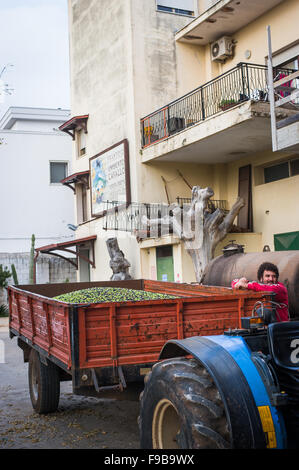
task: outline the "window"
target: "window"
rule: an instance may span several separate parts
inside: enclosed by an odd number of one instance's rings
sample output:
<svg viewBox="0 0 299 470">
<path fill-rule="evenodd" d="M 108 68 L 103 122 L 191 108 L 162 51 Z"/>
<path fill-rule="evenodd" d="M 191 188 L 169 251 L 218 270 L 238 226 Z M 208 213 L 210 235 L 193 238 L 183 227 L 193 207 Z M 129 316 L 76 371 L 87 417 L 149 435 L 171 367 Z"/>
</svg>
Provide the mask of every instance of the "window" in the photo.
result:
<svg viewBox="0 0 299 470">
<path fill-rule="evenodd" d="M 161 11 L 183 15 L 194 16 L 194 0 L 157 0 L 157 11 Z"/>
<path fill-rule="evenodd" d="M 84 130 L 82 128 L 81 130 L 77 132 L 77 141 L 78 157 L 80 157 L 86 154 L 86 134 Z"/>
<path fill-rule="evenodd" d="M 265 183 L 273 182 L 274 181 L 289 177 L 289 173 L 288 162 L 286 162 L 266 168 L 264 168 L 264 175 Z"/>
<path fill-rule="evenodd" d="M 157 280 L 163 281 L 167 281 L 174 282 L 174 267 L 173 252 L 173 248 L 172 245 L 156 247 L 156 256 L 157 276 Z"/>
<path fill-rule="evenodd" d="M 290 166 L 291 174 L 292 176 L 299 175 L 299 159 L 294 160 L 290 161 Z"/>
<path fill-rule="evenodd" d="M 85 184 L 78 184 L 76 185 L 77 205 L 77 219 L 79 223 L 83 223 L 87 221 L 88 216 L 87 211 L 87 188 Z"/>
<path fill-rule="evenodd" d="M 299 159 L 296 159 L 284 162 L 264 168 L 264 183 L 268 183 L 293 176 L 299 175 Z"/>
<path fill-rule="evenodd" d="M 67 177 L 67 167 L 68 163 L 66 162 L 50 162 L 50 183 L 53 184 L 59 184 L 63 179 Z"/>
</svg>

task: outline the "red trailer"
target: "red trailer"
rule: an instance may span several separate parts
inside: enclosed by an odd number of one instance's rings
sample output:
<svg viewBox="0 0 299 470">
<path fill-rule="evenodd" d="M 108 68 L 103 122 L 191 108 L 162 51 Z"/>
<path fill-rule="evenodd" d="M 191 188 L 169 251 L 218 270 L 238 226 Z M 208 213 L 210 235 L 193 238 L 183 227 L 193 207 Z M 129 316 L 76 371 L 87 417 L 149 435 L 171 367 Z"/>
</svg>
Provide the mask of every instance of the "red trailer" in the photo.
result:
<svg viewBox="0 0 299 470">
<path fill-rule="evenodd" d="M 107 396 L 127 396 L 126 392 L 143 386 L 143 377 L 159 358 L 159 354 L 165 342 L 171 339 L 181 339 L 193 336 L 222 334 L 227 328 L 241 328 L 241 317 L 250 316 L 256 302 L 271 300 L 271 294 L 248 291 L 234 291 L 230 288 L 141 280 L 30 285 L 10 286 L 8 290 L 10 315 L 9 320 L 10 338 L 17 337 L 24 354 L 24 361 L 29 363 L 29 387 L 33 408 L 40 413 L 55 411 L 58 405 L 61 380 L 72 380 L 73 392 L 80 395 Z M 52 299 L 57 295 L 91 287 L 120 287 L 176 295 L 175 299 L 117 302 L 86 304 L 72 304 Z"/>
</svg>

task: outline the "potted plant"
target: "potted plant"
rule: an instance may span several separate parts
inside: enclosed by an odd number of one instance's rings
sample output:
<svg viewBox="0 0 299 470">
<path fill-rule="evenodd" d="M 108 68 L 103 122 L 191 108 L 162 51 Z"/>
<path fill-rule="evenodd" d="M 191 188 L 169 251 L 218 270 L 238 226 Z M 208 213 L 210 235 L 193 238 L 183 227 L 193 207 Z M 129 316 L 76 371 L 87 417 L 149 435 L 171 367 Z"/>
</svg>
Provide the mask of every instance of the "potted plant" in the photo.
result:
<svg viewBox="0 0 299 470">
<path fill-rule="evenodd" d="M 223 99 L 219 104 L 219 108 L 223 110 L 223 111 L 230 108 L 236 104 L 237 103 L 236 100 L 232 99 Z"/>
</svg>

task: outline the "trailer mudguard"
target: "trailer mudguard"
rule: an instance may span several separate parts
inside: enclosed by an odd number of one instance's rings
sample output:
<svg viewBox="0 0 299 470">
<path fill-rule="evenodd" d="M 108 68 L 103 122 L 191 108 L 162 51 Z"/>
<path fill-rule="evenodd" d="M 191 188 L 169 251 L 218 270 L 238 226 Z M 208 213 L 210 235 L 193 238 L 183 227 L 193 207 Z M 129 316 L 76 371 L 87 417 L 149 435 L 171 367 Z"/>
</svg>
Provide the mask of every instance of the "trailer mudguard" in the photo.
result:
<svg viewBox="0 0 299 470">
<path fill-rule="evenodd" d="M 224 405 L 231 434 L 232 447 L 236 449 L 250 448 L 254 449 L 263 448 L 286 448 L 286 433 L 283 418 L 276 408 L 272 406 L 264 384 L 251 358 L 251 352 L 242 337 L 221 335 L 217 336 L 200 336 L 178 340 L 167 341 L 160 354 L 160 359 L 182 356 L 191 355 L 197 360 L 208 370 L 218 389 Z"/>
</svg>

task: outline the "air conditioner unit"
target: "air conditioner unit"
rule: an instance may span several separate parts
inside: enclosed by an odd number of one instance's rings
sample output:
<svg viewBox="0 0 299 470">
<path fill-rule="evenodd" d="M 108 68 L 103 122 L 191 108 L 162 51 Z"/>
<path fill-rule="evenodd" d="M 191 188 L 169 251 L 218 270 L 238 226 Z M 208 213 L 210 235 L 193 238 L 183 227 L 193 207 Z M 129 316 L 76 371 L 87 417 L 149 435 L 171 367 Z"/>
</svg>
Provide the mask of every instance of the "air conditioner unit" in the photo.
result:
<svg viewBox="0 0 299 470">
<path fill-rule="evenodd" d="M 216 61 L 221 62 L 225 60 L 229 57 L 233 57 L 233 48 L 234 44 L 232 38 L 227 36 L 224 36 L 219 39 L 213 43 L 211 45 L 211 53 L 212 61 Z"/>
</svg>

